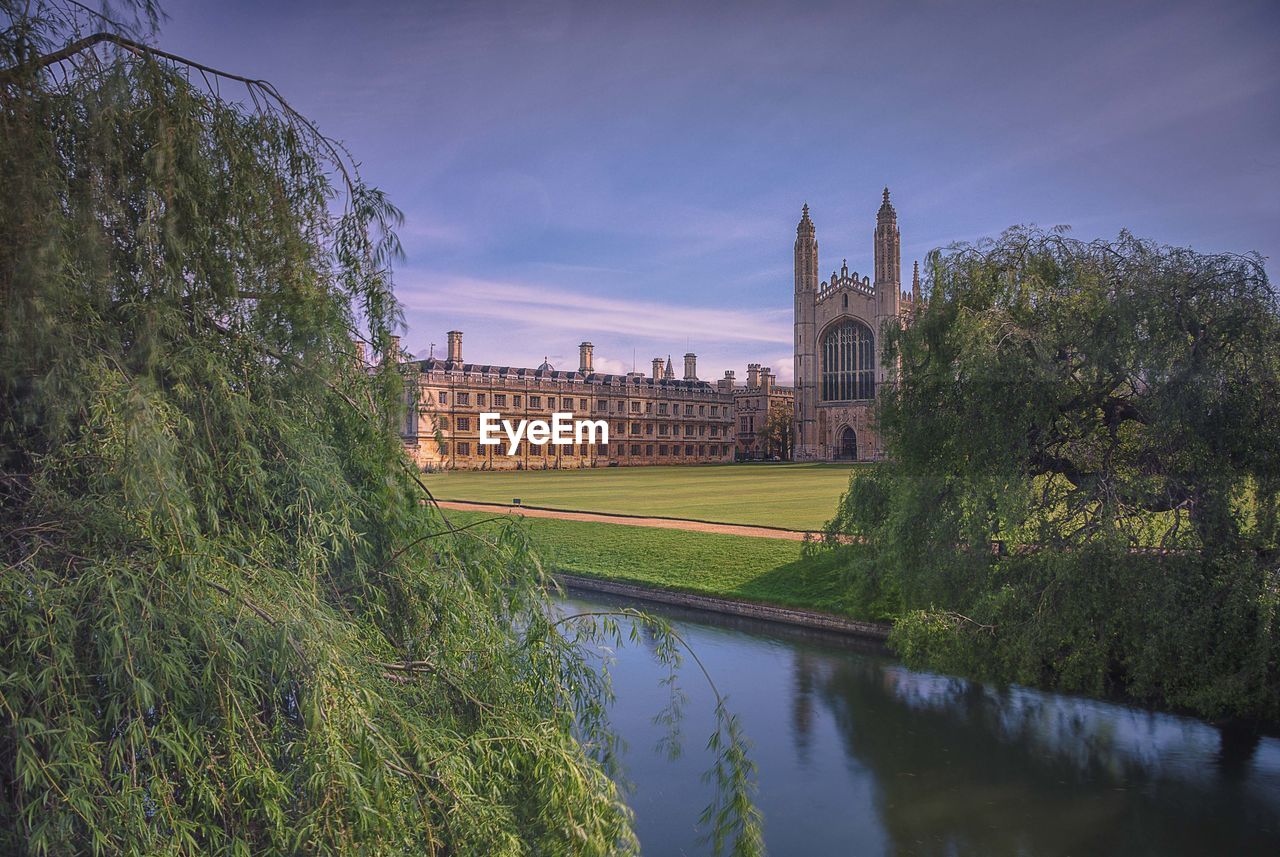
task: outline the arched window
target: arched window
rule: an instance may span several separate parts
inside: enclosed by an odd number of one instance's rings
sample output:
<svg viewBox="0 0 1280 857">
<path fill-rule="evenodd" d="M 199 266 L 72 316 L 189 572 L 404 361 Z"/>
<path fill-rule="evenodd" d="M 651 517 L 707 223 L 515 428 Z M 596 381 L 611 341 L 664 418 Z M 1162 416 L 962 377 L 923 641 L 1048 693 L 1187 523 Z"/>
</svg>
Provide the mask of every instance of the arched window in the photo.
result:
<svg viewBox="0 0 1280 857">
<path fill-rule="evenodd" d="M 823 401 L 837 401 L 867 399 L 874 398 L 875 355 L 872 332 L 864 323 L 851 319 L 842 322 L 831 328 L 824 337 L 822 346 L 821 397 Z"/>
</svg>

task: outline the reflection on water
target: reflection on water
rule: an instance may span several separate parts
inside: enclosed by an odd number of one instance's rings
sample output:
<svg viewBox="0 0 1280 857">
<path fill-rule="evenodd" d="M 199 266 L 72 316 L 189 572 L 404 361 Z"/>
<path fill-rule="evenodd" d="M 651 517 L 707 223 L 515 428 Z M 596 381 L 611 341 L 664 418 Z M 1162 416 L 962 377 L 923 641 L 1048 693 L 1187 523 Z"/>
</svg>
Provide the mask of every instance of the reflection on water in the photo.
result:
<svg viewBox="0 0 1280 857">
<path fill-rule="evenodd" d="M 760 795 L 769 850 L 774 855 L 919 854 L 925 855 L 1280 854 L 1280 739 L 1218 730 L 1202 721 L 1019 688 L 1000 688 L 906 669 L 877 648 L 743 620 L 628 603 L 669 617 L 705 662 L 745 725 L 759 769 Z M 665 730 L 651 721 L 668 697 L 659 681 L 664 673 L 640 650 L 616 652 L 614 723 L 629 745 L 624 758 L 638 830 L 646 855 L 702 854 L 695 822 L 709 796 L 699 777 L 710 761 L 702 746 L 712 726 L 711 700 L 690 672 L 686 675 L 685 754 L 674 762 L 655 750 Z M 619 599 L 587 600 L 575 594 L 573 607 L 618 605 Z"/>
</svg>

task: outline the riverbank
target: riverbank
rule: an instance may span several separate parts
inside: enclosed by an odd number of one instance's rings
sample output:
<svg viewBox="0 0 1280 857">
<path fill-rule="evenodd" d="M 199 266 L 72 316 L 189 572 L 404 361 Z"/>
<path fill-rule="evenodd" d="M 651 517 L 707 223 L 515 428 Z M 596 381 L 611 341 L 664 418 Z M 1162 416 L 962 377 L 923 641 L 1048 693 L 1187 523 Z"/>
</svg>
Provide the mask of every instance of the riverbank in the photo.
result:
<svg viewBox="0 0 1280 857">
<path fill-rule="evenodd" d="M 882 641 L 887 641 L 891 628 L 889 623 L 862 621 L 822 612 L 789 608 L 728 598 L 709 596 L 619 582 L 590 576 L 561 573 L 554 575 L 566 590 L 612 595 L 726 615 L 736 616 L 809 629 Z"/>
<path fill-rule="evenodd" d="M 805 557 L 803 542 L 778 538 L 527 516 L 518 518 L 513 513 L 512 518 L 521 522 L 549 570 L 644 588 L 829 615 L 859 622 L 883 622 L 893 618 L 872 605 L 864 604 L 847 581 L 840 553 L 825 552 Z M 492 517 L 492 513 L 453 510 L 448 512 L 451 521 L 465 526 Z M 497 522 L 485 526 L 502 526 Z"/>
</svg>

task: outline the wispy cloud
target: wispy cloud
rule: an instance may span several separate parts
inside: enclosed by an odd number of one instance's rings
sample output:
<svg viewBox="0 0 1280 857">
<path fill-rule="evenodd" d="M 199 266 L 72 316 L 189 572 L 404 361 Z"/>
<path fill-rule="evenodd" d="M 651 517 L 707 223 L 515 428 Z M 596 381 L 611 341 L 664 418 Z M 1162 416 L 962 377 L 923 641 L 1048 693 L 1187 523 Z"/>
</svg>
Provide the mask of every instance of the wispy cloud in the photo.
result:
<svg viewBox="0 0 1280 857">
<path fill-rule="evenodd" d="M 400 274 L 398 292 L 407 310 L 425 312 L 444 318 L 461 316 L 537 326 L 544 329 L 559 330 L 573 337 L 589 337 L 595 332 L 647 340 L 696 338 L 699 343 L 765 343 L 775 346 L 792 342 L 791 309 L 733 309 L 591 295 L 537 284 L 481 279 L 465 276 L 408 271 Z"/>
</svg>

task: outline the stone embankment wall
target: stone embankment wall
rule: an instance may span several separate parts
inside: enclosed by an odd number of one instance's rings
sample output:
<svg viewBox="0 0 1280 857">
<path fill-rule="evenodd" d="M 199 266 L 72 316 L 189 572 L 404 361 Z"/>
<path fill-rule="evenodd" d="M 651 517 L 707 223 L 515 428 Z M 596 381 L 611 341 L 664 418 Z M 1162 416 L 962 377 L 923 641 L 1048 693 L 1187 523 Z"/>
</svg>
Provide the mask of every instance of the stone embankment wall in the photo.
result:
<svg viewBox="0 0 1280 857">
<path fill-rule="evenodd" d="M 559 573 L 555 576 L 568 588 L 603 593 L 760 620 L 883 641 L 887 639 L 891 626 L 885 623 L 860 621 L 830 614 L 649 587 L 569 574 Z"/>
</svg>

